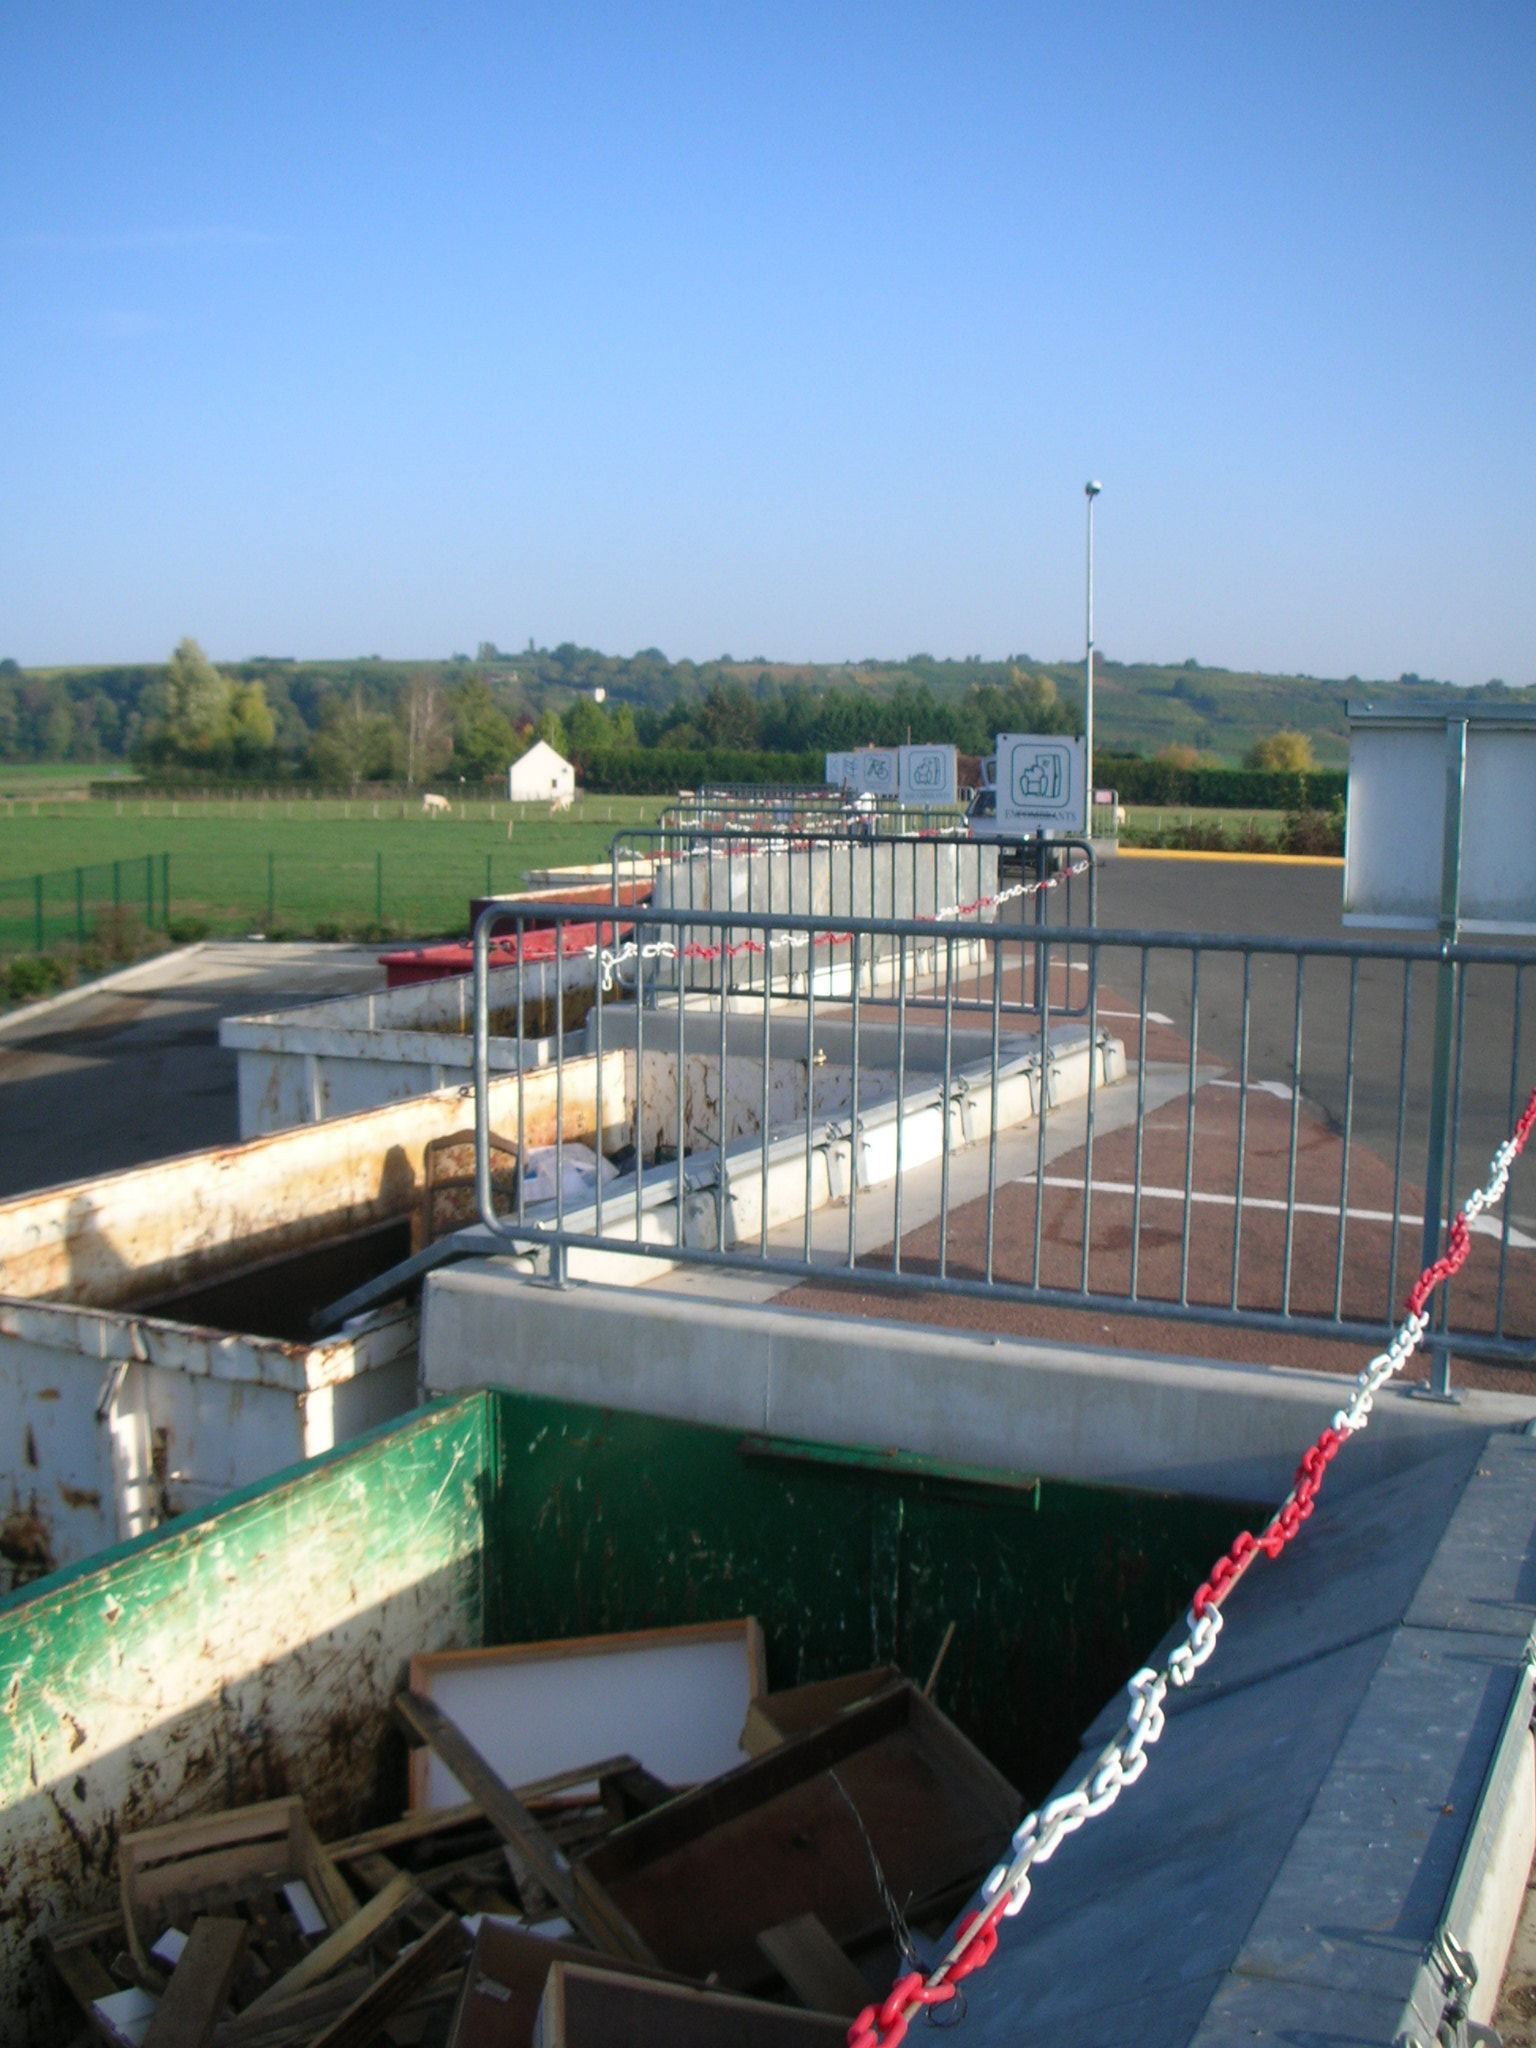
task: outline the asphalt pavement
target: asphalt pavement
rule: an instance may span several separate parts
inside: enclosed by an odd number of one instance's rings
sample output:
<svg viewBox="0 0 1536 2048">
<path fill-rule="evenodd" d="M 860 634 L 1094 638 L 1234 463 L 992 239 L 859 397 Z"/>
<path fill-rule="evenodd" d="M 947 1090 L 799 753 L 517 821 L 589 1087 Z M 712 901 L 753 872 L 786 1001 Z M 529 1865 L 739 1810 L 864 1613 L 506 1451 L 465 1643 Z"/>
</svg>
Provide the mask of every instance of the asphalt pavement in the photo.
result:
<svg viewBox="0 0 1536 2048">
<path fill-rule="evenodd" d="M 236 1054 L 218 1045 L 219 1024 L 225 1016 L 281 1008 L 384 986 L 376 949 L 331 944 L 229 941 L 178 950 L 134 971 L 130 984 L 81 993 L 61 1007 L 0 1018 L 0 1197 L 105 1173 L 166 1156 L 239 1140 Z"/>
</svg>

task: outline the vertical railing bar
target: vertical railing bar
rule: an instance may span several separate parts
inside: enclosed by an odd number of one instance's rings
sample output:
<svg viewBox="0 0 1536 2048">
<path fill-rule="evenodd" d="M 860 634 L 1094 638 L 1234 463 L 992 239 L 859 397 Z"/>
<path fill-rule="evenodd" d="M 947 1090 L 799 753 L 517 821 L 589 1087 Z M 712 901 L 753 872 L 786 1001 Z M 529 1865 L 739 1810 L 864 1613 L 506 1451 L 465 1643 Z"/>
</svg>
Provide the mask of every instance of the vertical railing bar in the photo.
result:
<svg viewBox="0 0 1536 2048">
<path fill-rule="evenodd" d="M 1513 1130 L 1520 1108 L 1519 1081 L 1524 966 L 1516 966 L 1513 1009 L 1510 1091 L 1506 1128 Z M 1495 1335 L 1503 1338 L 1507 1266 L 1510 1242 L 1511 1204 L 1506 1198 L 1501 1205 L 1500 1248 L 1495 1313 Z"/>
<path fill-rule="evenodd" d="M 760 935 L 763 947 L 761 1107 L 760 1112 L 760 1218 L 759 1241 L 760 1256 L 767 1257 L 770 1180 L 769 1144 L 771 1044 L 771 989 L 772 931 L 770 926 Z M 767 853 L 771 912 L 772 847 Z"/>
<path fill-rule="evenodd" d="M 564 1059 L 563 1008 L 561 974 L 564 955 L 565 921 L 557 912 L 555 923 L 554 967 L 555 971 L 555 1058 L 556 1080 L 555 1160 L 556 1200 L 555 1228 L 557 1236 L 564 1231 L 563 1143 Z M 565 1259 L 564 1248 L 557 1243 L 552 1254 L 552 1276 L 560 1285 L 564 1282 Z"/>
<path fill-rule="evenodd" d="M 1197 945 L 1192 952 L 1190 1027 L 1186 1127 L 1186 1149 L 1183 1192 L 1184 1200 L 1181 1248 L 1179 1301 L 1181 1306 L 1187 1305 L 1189 1257 L 1191 1233 L 1198 1051 L 1201 950 Z"/>
<path fill-rule="evenodd" d="M 903 1202 L 903 1155 L 905 1091 L 906 1009 L 906 937 L 904 933 L 898 939 L 896 1083 L 894 1198 L 892 1272 L 899 1275 L 901 1269 Z"/>
<path fill-rule="evenodd" d="M 728 988 L 731 971 L 729 927 L 722 926 L 718 932 L 721 974 L 719 1005 L 718 1055 L 719 1060 L 717 1157 L 715 1203 L 716 1211 L 716 1251 L 725 1251 L 727 1080 L 728 1072 L 727 1022 L 728 1004 Z M 733 900 L 733 892 L 728 881 L 727 893 L 728 903 Z"/>
<path fill-rule="evenodd" d="M 1344 1263 L 1346 1243 L 1349 1180 L 1351 1156 L 1356 1024 L 1359 960 L 1357 955 L 1351 957 L 1346 1052 L 1346 1066 L 1339 1215 L 1336 1249 L 1336 1275 L 1333 1316 L 1336 1322 L 1342 1317 Z"/>
<path fill-rule="evenodd" d="M 1149 949 L 1144 944 L 1141 949 L 1137 1070 L 1137 1093 L 1129 1297 L 1133 1301 L 1138 1298 L 1139 1268 L 1139 1238 L 1142 1202 L 1144 1141 L 1146 1114 L 1146 1070 Z"/>
<path fill-rule="evenodd" d="M 1233 1224 L 1233 1240 L 1229 1307 L 1235 1312 L 1238 1307 L 1240 1280 L 1240 1253 L 1246 1171 L 1246 1150 L 1251 1038 L 1251 950 L 1245 950 L 1243 957 L 1243 984 L 1236 1163 Z"/>
<path fill-rule="evenodd" d="M 1281 1314 L 1289 1316 L 1294 1243 L 1294 1230 L 1301 1089 L 1301 1060 L 1303 1017 L 1303 987 L 1305 955 L 1299 953 L 1296 957 L 1296 980 L 1291 1079 L 1292 1088 Z"/>
<path fill-rule="evenodd" d="M 675 1151 L 674 1170 L 675 1244 L 681 1249 L 684 1239 L 685 1197 L 685 1100 L 687 1077 L 685 1027 L 686 1011 L 685 998 L 686 952 L 691 924 L 679 929 L 674 923 L 677 1009 L 675 1096 Z M 692 911 L 692 875 L 693 859 L 690 853 L 689 867 L 690 915 Z"/>
<path fill-rule="evenodd" d="M 1405 1134 L 1408 1091 L 1408 1066 L 1411 1030 L 1411 988 L 1413 961 L 1407 958 L 1403 963 L 1403 988 L 1397 1123 L 1391 1215 L 1389 1266 L 1383 1321 L 1389 1323 L 1394 1319 L 1404 1164 Z"/>
<path fill-rule="evenodd" d="M 1088 1001 L 1088 1081 L 1086 1105 L 1083 1221 L 1083 1238 L 1079 1292 L 1088 1293 L 1092 1223 L 1092 1200 L 1096 1094 L 1096 1080 L 1099 1058 L 1097 1039 L 1097 1007 L 1099 952 L 1096 946 L 1089 950 L 1087 963 L 1090 978 Z"/>
<path fill-rule="evenodd" d="M 594 963 L 595 1035 L 594 1103 L 595 1125 L 593 1145 L 596 1177 L 595 1198 L 595 1233 L 600 1239 L 604 1233 L 603 1165 L 604 1157 L 603 1076 L 603 1007 L 602 993 L 604 945 L 600 904 L 597 908 Z M 617 919 L 613 925 L 615 947 L 617 943 Z"/>
<path fill-rule="evenodd" d="M 1041 1268 L 1045 1162 L 1050 1094 L 1049 999 L 1049 938 L 1042 943 L 1037 942 L 1035 952 L 1040 1024 L 1038 1039 L 1038 1069 L 1039 1091 L 1037 1122 L 1037 1151 L 1031 1285 L 1037 1290 L 1041 1285 Z"/>
<path fill-rule="evenodd" d="M 525 1056 L 525 921 L 520 913 L 516 927 L 516 1028 L 517 1050 L 517 1154 L 516 1169 L 517 1187 L 516 1214 L 519 1225 L 524 1224 L 526 1199 Z"/>
<path fill-rule="evenodd" d="M 997 1172 L 1000 1112 L 1000 1042 L 1003 939 L 999 936 L 992 941 L 991 1105 L 989 1123 L 988 1182 L 986 1220 L 985 1279 L 990 1286 L 994 1275 L 994 1231 L 997 1190 Z"/>
<path fill-rule="evenodd" d="M 1459 1149 L 1465 1040 L 1465 1016 L 1470 968 L 1459 962 L 1455 969 L 1456 981 L 1455 1059 L 1452 1086 L 1451 1120 L 1445 1218 L 1447 1229 L 1459 1206 L 1456 1188 Z M 1441 1331 L 1449 1330 L 1453 1281 L 1448 1277 L 1440 1292 L 1436 1327 Z M 1449 1392 L 1451 1357 L 1447 1346 L 1434 1360 L 1445 1376 L 1439 1391 Z"/>
<path fill-rule="evenodd" d="M 946 955 L 941 1144 L 941 1169 L 938 1270 L 941 1281 L 947 1275 L 947 1239 L 949 1204 L 953 1071 L 954 957 L 955 939 L 950 934 L 945 940 Z"/>
<path fill-rule="evenodd" d="M 634 928 L 636 950 L 634 1110 L 635 1174 L 636 1180 L 635 1199 L 634 1238 L 636 1243 L 642 1242 L 643 1226 L 645 1173 L 644 1151 L 645 1107 L 644 1029 L 645 999 L 645 928 L 637 921 Z M 617 919 L 614 945 L 617 952 Z"/>
<path fill-rule="evenodd" d="M 815 1007 L 813 934 L 807 933 L 806 996 L 806 1063 L 805 1150 L 803 1239 L 802 1260 L 808 1267 L 812 1262 L 813 1129 L 814 1115 L 814 1023 Z"/>
<path fill-rule="evenodd" d="M 852 1050 L 851 1104 L 849 1145 L 848 1244 L 847 1265 L 851 1271 L 856 1262 L 858 1178 L 860 1155 L 859 1107 L 860 1101 L 860 948 L 859 935 L 856 929 L 853 934 L 852 1013 L 851 1028 Z"/>
</svg>

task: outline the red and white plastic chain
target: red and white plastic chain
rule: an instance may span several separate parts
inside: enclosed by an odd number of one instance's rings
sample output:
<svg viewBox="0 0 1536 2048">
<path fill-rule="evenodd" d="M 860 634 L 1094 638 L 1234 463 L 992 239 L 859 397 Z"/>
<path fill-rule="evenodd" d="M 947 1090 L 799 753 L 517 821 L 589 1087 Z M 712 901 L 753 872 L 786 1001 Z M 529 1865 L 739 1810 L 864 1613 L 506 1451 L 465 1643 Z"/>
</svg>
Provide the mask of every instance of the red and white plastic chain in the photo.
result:
<svg viewBox="0 0 1536 2048">
<path fill-rule="evenodd" d="M 1131 1703 L 1123 1729 L 1072 1789 L 1027 1816 L 1012 1836 L 1012 1859 L 994 1869 L 981 1886 L 986 1905 L 960 1922 L 949 1951 L 926 1978 L 915 1972 L 900 1977 L 883 2003 L 867 2007 L 848 2029 L 849 2048 L 897 2048 L 917 2012 L 953 1998 L 957 1982 L 992 1959 L 1000 1922 L 1019 1913 L 1030 1894 L 1030 1869 L 1049 1860 L 1062 1839 L 1114 1804 L 1122 1790 L 1140 1777 L 1165 1724 L 1163 1705 L 1170 1687 L 1185 1687 L 1213 1653 L 1222 1623 L 1221 1604 L 1260 1553 L 1275 1559 L 1310 1515 L 1328 1465 L 1346 1440 L 1367 1426 L 1375 1395 L 1417 1350 L 1429 1325 L 1427 1306 L 1436 1288 L 1459 1272 L 1469 1255 L 1471 1222 L 1502 1199 L 1512 1166 L 1536 1127 L 1535 1089 L 1513 1131 L 1494 1155 L 1487 1184 L 1470 1195 L 1453 1222 L 1444 1255 L 1422 1273 L 1407 1297 L 1405 1318 L 1389 1346 L 1359 1374 L 1352 1397 L 1303 1456 L 1292 1487 L 1260 1535 L 1242 1532 L 1195 1593 L 1184 1638 L 1157 1670 L 1142 1668 L 1128 1683 Z"/>
<path fill-rule="evenodd" d="M 601 949 L 600 978 L 603 993 L 611 991 L 618 967 L 631 959 L 678 958 L 709 961 L 765 952 L 764 942 L 747 938 L 739 943 L 708 946 L 691 943 L 680 949 L 673 942 L 661 940 L 642 947 L 632 940 L 615 950 Z M 1045 892 L 1086 871 L 1086 861 L 1036 883 L 1018 884 L 994 896 L 982 897 L 971 903 L 951 906 L 916 921 L 937 923 L 969 917 L 1019 898 Z M 819 933 L 811 936 L 812 946 L 845 945 L 852 943 L 853 933 Z M 775 933 L 768 943 L 775 948 L 794 944 L 798 934 Z M 582 958 L 599 954 L 598 946 L 584 948 Z"/>
</svg>

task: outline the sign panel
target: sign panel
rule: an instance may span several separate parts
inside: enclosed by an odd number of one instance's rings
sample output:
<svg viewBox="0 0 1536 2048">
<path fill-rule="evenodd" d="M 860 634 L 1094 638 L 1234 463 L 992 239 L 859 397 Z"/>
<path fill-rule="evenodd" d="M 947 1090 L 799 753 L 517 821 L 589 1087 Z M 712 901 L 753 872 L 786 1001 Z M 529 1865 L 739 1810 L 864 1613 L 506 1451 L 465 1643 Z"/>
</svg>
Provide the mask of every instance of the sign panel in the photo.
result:
<svg viewBox="0 0 1536 2048">
<path fill-rule="evenodd" d="M 1351 705 L 1348 812 L 1344 882 L 1344 924 L 1433 931 L 1440 915 L 1446 795 L 1447 736 L 1445 712 L 1415 715 Z M 1536 723 L 1516 714 L 1488 714 L 1480 708 L 1467 721 L 1462 827 L 1460 908 L 1462 929 L 1470 935 L 1536 932 Z"/>
<path fill-rule="evenodd" d="M 899 783 L 897 749 L 862 748 L 843 752 L 829 752 L 826 756 L 826 781 L 831 786 L 847 790 L 853 794 L 897 797 Z"/>
<path fill-rule="evenodd" d="M 1023 835 L 1043 830 L 1067 834 L 1083 834 L 1086 827 L 1084 740 L 1056 735 L 999 735 L 996 744 L 996 823 L 1000 832 L 1016 831 Z"/>
<path fill-rule="evenodd" d="M 953 806 L 958 801 L 957 750 L 951 745 L 904 745 L 898 749 L 898 786 L 902 803 Z"/>
</svg>

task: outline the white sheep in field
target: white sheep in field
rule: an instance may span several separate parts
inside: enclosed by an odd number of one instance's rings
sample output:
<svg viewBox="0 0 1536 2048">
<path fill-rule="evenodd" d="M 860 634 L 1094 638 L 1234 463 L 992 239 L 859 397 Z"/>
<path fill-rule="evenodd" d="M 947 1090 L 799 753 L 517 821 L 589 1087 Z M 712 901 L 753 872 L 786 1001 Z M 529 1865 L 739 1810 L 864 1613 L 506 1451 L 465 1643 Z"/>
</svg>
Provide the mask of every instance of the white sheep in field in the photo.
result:
<svg viewBox="0 0 1536 2048">
<path fill-rule="evenodd" d="M 440 794 L 429 792 L 422 796 L 422 811 L 428 815 L 449 815 L 451 808 L 449 800 Z"/>
<path fill-rule="evenodd" d="M 575 799 L 571 793 L 565 793 L 553 797 L 550 804 L 550 815 L 552 816 L 571 809 Z"/>
</svg>

